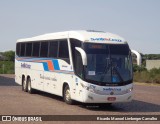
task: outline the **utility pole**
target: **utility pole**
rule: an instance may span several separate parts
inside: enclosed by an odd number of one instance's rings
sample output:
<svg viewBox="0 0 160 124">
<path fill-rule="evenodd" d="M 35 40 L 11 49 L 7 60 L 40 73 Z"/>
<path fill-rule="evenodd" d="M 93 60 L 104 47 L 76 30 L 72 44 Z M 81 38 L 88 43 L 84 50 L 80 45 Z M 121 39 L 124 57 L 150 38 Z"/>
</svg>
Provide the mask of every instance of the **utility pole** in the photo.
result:
<svg viewBox="0 0 160 124">
<path fill-rule="evenodd" d="M 5 66 L 4 63 L 2 66 L 3 72 L 4 75 Z"/>
</svg>

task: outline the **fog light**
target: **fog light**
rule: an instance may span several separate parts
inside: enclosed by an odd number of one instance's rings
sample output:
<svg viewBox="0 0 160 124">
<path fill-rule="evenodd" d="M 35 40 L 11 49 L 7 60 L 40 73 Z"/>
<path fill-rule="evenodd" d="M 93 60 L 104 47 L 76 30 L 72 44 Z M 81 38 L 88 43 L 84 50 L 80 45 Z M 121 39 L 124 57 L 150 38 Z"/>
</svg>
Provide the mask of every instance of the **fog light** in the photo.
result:
<svg viewBox="0 0 160 124">
<path fill-rule="evenodd" d="M 127 100 L 130 100 L 131 98 L 131 96 L 129 96 Z"/>
<path fill-rule="evenodd" d="M 93 97 L 92 96 L 88 96 L 89 99 L 93 100 Z"/>
</svg>

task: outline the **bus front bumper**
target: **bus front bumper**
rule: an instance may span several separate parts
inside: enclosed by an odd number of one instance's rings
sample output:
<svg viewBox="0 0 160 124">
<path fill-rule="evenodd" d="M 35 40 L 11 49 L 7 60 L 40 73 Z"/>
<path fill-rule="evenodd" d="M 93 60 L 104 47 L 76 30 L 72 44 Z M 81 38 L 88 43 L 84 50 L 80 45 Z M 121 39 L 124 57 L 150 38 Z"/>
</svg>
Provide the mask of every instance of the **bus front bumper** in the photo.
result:
<svg viewBox="0 0 160 124">
<path fill-rule="evenodd" d="M 125 102 L 130 102 L 133 98 L 132 92 L 126 94 L 120 95 L 100 95 L 95 93 L 89 92 L 88 91 L 87 95 L 83 95 L 83 101 L 81 102 L 88 103 L 110 103 Z"/>
</svg>

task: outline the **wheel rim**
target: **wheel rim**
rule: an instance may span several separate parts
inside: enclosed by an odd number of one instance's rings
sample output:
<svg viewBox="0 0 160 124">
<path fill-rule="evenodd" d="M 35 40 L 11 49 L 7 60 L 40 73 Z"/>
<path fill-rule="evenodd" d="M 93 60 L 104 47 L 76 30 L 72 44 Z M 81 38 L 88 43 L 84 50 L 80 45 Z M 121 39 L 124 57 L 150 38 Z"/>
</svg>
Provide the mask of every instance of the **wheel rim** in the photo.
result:
<svg viewBox="0 0 160 124">
<path fill-rule="evenodd" d="M 24 79 L 23 82 L 23 89 L 26 89 L 26 83 Z"/>
<path fill-rule="evenodd" d="M 31 88 L 31 84 L 29 80 L 28 82 L 28 89 L 30 92 Z"/>
<path fill-rule="evenodd" d="M 70 101 L 71 97 L 70 95 L 70 91 L 71 90 L 67 89 L 65 95 L 66 100 L 69 101 Z"/>
</svg>

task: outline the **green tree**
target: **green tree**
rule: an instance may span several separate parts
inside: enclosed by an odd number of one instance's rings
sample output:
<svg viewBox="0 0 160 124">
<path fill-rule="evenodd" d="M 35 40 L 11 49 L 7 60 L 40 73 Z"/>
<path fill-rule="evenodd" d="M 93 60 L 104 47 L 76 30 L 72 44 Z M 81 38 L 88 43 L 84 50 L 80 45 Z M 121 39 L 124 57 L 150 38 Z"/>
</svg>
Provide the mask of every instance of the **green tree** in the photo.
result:
<svg viewBox="0 0 160 124">
<path fill-rule="evenodd" d="M 4 55 L 6 60 L 9 61 L 14 61 L 15 57 L 15 52 L 13 51 L 7 51 L 2 54 Z"/>
<path fill-rule="evenodd" d="M 139 72 L 146 71 L 148 70 L 144 67 L 146 66 L 141 65 L 143 66 L 133 65 L 133 71 L 135 72 Z"/>
</svg>

